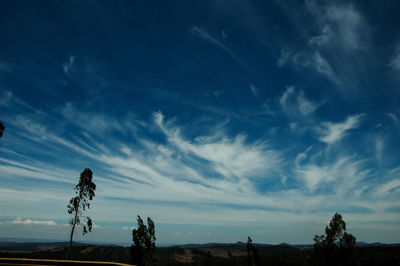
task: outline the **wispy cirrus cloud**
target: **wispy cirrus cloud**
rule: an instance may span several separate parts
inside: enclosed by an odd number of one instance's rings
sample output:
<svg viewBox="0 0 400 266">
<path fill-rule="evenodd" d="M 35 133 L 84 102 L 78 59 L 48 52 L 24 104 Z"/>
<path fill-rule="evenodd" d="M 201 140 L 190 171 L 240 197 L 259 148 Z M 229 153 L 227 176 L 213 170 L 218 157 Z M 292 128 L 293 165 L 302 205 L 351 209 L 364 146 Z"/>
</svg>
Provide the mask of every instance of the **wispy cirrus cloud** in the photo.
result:
<svg viewBox="0 0 400 266">
<path fill-rule="evenodd" d="M 382 160 L 383 152 L 385 145 L 386 140 L 385 139 L 383 136 L 380 136 L 376 138 L 375 143 L 376 157 L 380 165 L 382 164 Z"/>
<path fill-rule="evenodd" d="M 257 95 L 259 91 L 255 85 L 251 84 L 250 87 L 250 89 L 254 96 L 258 96 Z"/>
<path fill-rule="evenodd" d="M 400 178 L 396 178 L 386 183 L 381 185 L 377 188 L 375 192 L 375 196 L 382 197 L 388 196 L 390 192 L 394 192 L 395 190 L 400 191 Z"/>
<path fill-rule="evenodd" d="M 250 73 L 254 73 L 247 64 L 243 61 L 241 57 L 230 48 L 222 42 L 216 38 L 212 36 L 209 32 L 197 26 L 192 26 L 191 31 L 192 35 L 205 41 L 215 45 L 237 62 L 237 63 L 243 67 Z"/>
<path fill-rule="evenodd" d="M 321 135 L 319 139 L 321 141 L 327 144 L 333 144 L 338 141 L 345 137 L 348 133 L 349 130 L 357 128 L 360 124 L 363 116 L 365 115 L 363 114 L 358 114 L 354 115 L 351 115 L 347 117 L 345 121 L 336 123 L 330 122 L 323 122 L 320 127 L 315 128 Z"/>
<path fill-rule="evenodd" d="M 273 146 L 273 140 L 268 138 L 250 139 L 245 133 L 229 134 L 228 129 L 230 124 L 224 121 L 202 134 L 189 135 L 185 133 L 187 124 L 179 125 L 179 117 L 167 119 L 163 112 L 154 112 L 144 130 L 152 131 L 149 136 L 140 132 L 136 135 L 128 134 L 129 141 L 113 138 L 102 138 L 105 150 L 100 149 L 96 132 L 89 128 L 82 127 L 71 137 L 62 130 L 47 126 L 46 117 L 24 115 L 15 126 L 26 132 L 23 137 L 41 145 L 38 155 L 48 150 L 60 155 L 68 154 L 68 163 L 77 167 L 76 171 L 52 161 L 44 163 L 39 155 L 37 162 L 21 156 L 19 161 L 8 159 L 0 160 L 0 166 L 9 178 L 1 178 L 7 189 L 0 189 L 0 193 L 4 203 L 23 206 L 29 216 L 29 205 L 48 203 L 57 218 L 65 218 L 65 214 L 58 206 L 69 199 L 80 168 L 91 167 L 94 172 L 97 186 L 93 217 L 104 220 L 115 219 L 134 220 L 135 214 L 127 213 L 125 209 L 135 209 L 138 213 L 154 217 L 161 223 L 176 223 L 179 215 L 179 223 L 212 225 L 236 225 L 244 223 L 254 224 L 271 223 L 270 217 L 287 224 L 286 218 L 295 219 L 297 211 L 301 209 L 303 213 L 317 211 L 321 216 L 345 202 L 359 208 L 367 208 L 379 212 L 395 207 L 395 201 L 380 202 L 376 199 L 374 204 L 367 205 L 364 192 L 372 189 L 367 181 L 372 171 L 363 159 L 348 154 L 352 151 L 342 150 L 342 158 L 330 158 L 317 144 L 293 156 L 287 153 L 287 145 L 278 149 Z M 311 101 L 294 88 L 287 90 L 285 97 L 281 97 L 282 104 L 292 104 L 300 114 L 301 106 Z M 350 118 L 350 122 L 337 123 L 346 125 L 338 128 L 326 126 L 325 138 L 329 131 L 342 133 L 331 134 L 342 139 L 357 123 Z M 11 181 L 24 176 L 28 180 L 38 180 L 37 186 L 30 184 L 15 186 Z M 43 128 L 31 132 L 24 128 L 25 120 L 36 125 L 31 128 Z M 392 194 L 395 189 L 386 189 L 387 193 L 375 193 L 375 199 Z M 127 124 L 114 117 L 125 132 L 130 130 Z M 69 127 L 75 122 L 67 119 L 64 126 Z M 79 115 L 83 111 L 74 106 L 74 112 Z M 42 213 L 39 217 L 48 217 L 54 214 Z M 30 145 L 25 145 L 19 152 L 23 152 Z M 361 115 L 353 115 L 357 120 L 361 120 Z M 42 133 L 46 135 L 46 139 L 39 137 Z"/>
<path fill-rule="evenodd" d="M 313 61 L 311 64 L 315 69 L 317 72 L 323 75 L 336 85 L 340 85 L 341 82 L 337 76 L 335 72 L 329 62 L 323 57 L 321 55 L 319 52 L 315 52 L 312 57 Z"/>
<path fill-rule="evenodd" d="M 61 112 L 64 117 L 69 120 L 74 124 L 82 128 L 86 129 L 86 130 L 95 134 L 103 134 L 107 131 L 119 130 L 122 131 L 122 128 L 120 124 L 116 119 L 112 117 L 108 117 L 103 114 L 94 113 L 77 110 L 73 103 L 67 102 Z"/>
<path fill-rule="evenodd" d="M 332 193 L 341 195 L 342 197 L 355 188 L 363 178 L 367 177 L 370 172 L 370 170 L 364 166 L 366 160 L 358 159 L 351 157 L 343 157 L 333 161 L 329 161 L 321 164 L 309 163 L 297 167 L 296 170 L 298 177 L 302 181 L 309 191 L 314 192 L 319 189 L 327 189 L 332 191 L 325 191 L 325 193 Z"/>
<path fill-rule="evenodd" d="M 5 90 L 0 90 L 0 106 L 2 106 L 10 108 L 16 111 L 19 110 L 25 109 L 34 110 L 37 112 L 39 112 L 40 111 L 36 110 L 31 106 L 12 93 L 11 91 Z"/>
<path fill-rule="evenodd" d="M 340 4 L 333 2 L 326 6 L 321 6 L 315 1 L 306 1 L 306 4 L 311 14 L 315 16 L 317 22 L 320 28 L 321 34 L 313 37 L 309 40 L 310 44 L 322 47 L 331 46 L 339 46 L 348 49 L 362 49 L 366 48 L 369 30 L 369 28 L 365 20 L 359 11 L 351 4 Z"/>
<path fill-rule="evenodd" d="M 400 73 L 400 44 L 395 50 L 395 51 L 393 55 L 390 60 L 389 64 L 387 65 L 390 67 L 395 71 L 399 73 Z"/>
<path fill-rule="evenodd" d="M 12 92 L 8 91 L 2 91 L 1 93 L 0 102 L 0 106 L 8 106 L 11 100 L 13 95 Z"/>
<path fill-rule="evenodd" d="M 309 27 L 299 28 L 300 34 L 307 37 L 307 42 L 302 46 L 294 48 L 289 45 L 282 48 L 277 64 L 281 67 L 290 63 L 298 69 L 312 69 L 317 73 L 329 80 L 340 92 L 346 96 L 351 95 L 359 90 L 360 84 L 364 82 L 365 64 L 360 63 L 364 59 L 359 55 L 367 52 L 370 46 L 370 27 L 359 10 L 354 5 L 341 3 L 336 1 L 330 2 L 319 2 L 311 0 L 304 3 L 315 24 Z M 300 23 L 303 21 L 297 21 L 296 16 L 292 16 L 293 23 Z M 315 34 L 316 30 L 320 34 Z M 347 60 L 352 57 L 351 61 Z"/>
<path fill-rule="evenodd" d="M 392 119 L 394 125 L 398 128 L 400 128 L 400 122 L 396 114 L 392 113 L 386 113 L 387 116 Z"/>
<path fill-rule="evenodd" d="M 281 50 L 280 55 L 278 59 L 277 66 L 280 68 L 284 66 L 287 62 L 289 59 L 291 54 L 288 50 L 282 49 Z"/>
<path fill-rule="evenodd" d="M 301 90 L 297 92 L 296 88 L 293 86 L 288 86 L 285 91 L 280 98 L 279 102 L 284 110 L 288 115 L 293 117 L 298 115 L 299 113 L 304 116 L 310 115 L 316 111 L 321 104 L 314 103 L 305 97 L 304 91 Z"/>
<path fill-rule="evenodd" d="M 156 123 L 172 143 L 182 151 L 186 153 L 191 153 L 211 163 L 216 171 L 225 176 L 234 176 L 238 177 L 251 176 L 258 176 L 278 166 L 282 156 L 277 152 L 269 148 L 267 144 L 263 142 L 256 143 L 251 145 L 245 143 L 246 135 L 239 135 L 232 139 L 225 137 L 211 141 L 204 141 L 191 143 L 183 139 L 180 135 L 180 129 L 176 127 L 169 127 L 170 123 L 165 124 L 163 114 L 159 112 L 153 114 Z"/>
<path fill-rule="evenodd" d="M 74 56 L 70 56 L 67 62 L 64 63 L 63 66 L 64 73 L 68 76 L 70 76 L 74 66 L 75 60 L 76 57 Z"/>
</svg>

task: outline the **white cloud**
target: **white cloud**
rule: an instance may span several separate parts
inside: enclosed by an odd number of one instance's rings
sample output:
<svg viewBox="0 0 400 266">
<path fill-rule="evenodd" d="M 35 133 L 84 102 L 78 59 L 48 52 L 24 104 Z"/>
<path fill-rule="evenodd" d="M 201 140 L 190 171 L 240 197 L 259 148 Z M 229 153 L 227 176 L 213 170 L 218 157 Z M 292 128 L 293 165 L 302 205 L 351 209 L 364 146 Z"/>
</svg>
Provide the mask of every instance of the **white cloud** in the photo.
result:
<svg viewBox="0 0 400 266">
<path fill-rule="evenodd" d="M 104 227 L 100 225 L 99 225 L 94 222 L 93 223 L 93 228 L 95 229 L 99 229 Z"/>
<path fill-rule="evenodd" d="M 248 71 L 248 72 L 253 73 L 253 72 L 241 58 L 231 49 L 223 43 L 217 39 L 213 37 L 210 33 L 203 29 L 197 26 L 193 26 L 191 29 L 191 32 L 193 36 L 200 38 L 215 45 L 228 55 L 243 67 Z"/>
<path fill-rule="evenodd" d="M 40 225 L 51 226 L 55 226 L 57 225 L 54 221 L 50 220 L 44 221 L 46 220 L 33 220 L 29 219 L 23 220 L 19 217 L 14 220 L 15 221 L 7 222 L 0 222 L 0 224 L 10 224 L 27 225 Z"/>
<path fill-rule="evenodd" d="M 72 181 L 67 177 L 72 173 L 70 172 L 47 164 L 43 164 L 35 165 L 31 163 L 29 164 L 21 163 L 14 161 L 0 158 L 0 163 L 1 161 L 0 167 L 2 174 L 11 176 L 15 176 L 29 178 L 33 179 L 51 181 L 55 181 L 69 183 Z M 52 168 L 52 170 L 48 170 L 45 168 Z"/>
<path fill-rule="evenodd" d="M 333 39 L 334 39 L 334 34 L 332 31 L 331 27 L 327 25 L 326 25 L 321 28 L 322 33 L 321 35 L 312 37 L 309 41 L 309 43 L 310 45 L 323 46 L 329 45 L 329 41 Z"/>
<path fill-rule="evenodd" d="M 26 132 L 34 136 L 41 138 L 45 138 L 48 134 L 47 126 L 44 125 L 26 116 L 22 115 L 16 115 L 15 120 L 11 122 L 14 125 L 18 127 L 20 131 Z"/>
<path fill-rule="evenodd" d="M 122 153 L 123 153 L 128 156 L 131 156 L 133 154 L 131 149 L 125 146 L 122 146 L 124 147 L 120 147 L 122 148 L 120 149 Z"/>
<path fill-rule="evenodd" d="M 295 93 L 295 89 L 294 86 L 288 86 L 290 87 L 286 87 L 286 89 L 282 96 L 281 97 L 279 101 L 282 106 L 285 106 L 287 103 L 289 97 Z"/>
<path fill-rule="evenodd" d="M 389 65 L 392 69 L 400 73 L 400 46 L 398 47 L 397 47 L 396 51 L 393 57 L 392 57 L 390 62 Z"/>
<path fill-rule="evenodd" d="M 339 5 L 335 3 L 325 6 L 320 6 L 316 1 L 307 1 L 306 4 L 310 11 L 315 17 L 321 31 L 321 35 L 314 36 L 309 41 L 310 45 L 315 45 L 320 47 L 333 46 L 340 46 L 347 49 L 364 49 L 366 45 L 366 40 L 368 39 L 369 27 L 362 15 L 353 5 Z"/>
<path fill-rule="evenodd" d="M 27 108 L 31 113 L 32 111 L 36 114 L 42 114 L 42 112 L 41 111 L 34 108 L 18 97 L 10 91 L 5 91 L 7 90 L 1 91 L 1 88 L 0 91 L 0 107 L 4 106 L 8 108 L 14 112 L 12 113 L 17 113 L 20 111 L 26 111 Z"/>
<path fill-rule="evenodd" d="M 219 97 L 220 95 L 224 93 L 224 91 L 222 90 L 217 90 L 213 92 L 213 93 L 215 97 Z"/>
<path fill-rule="evenodd" d="M 312 147 L 313 146 L 309 146 L 304 152 L 300 153 L 296 156 L 295 163 L 295 164 L 298 168 L 299 166 L 303 160 L 307 158 L 307 154 L 311 151 Z"/>
<path fill-rule="evenodd" d="M 319 138 L 319 140 L 328 144 L 332 144 L 340 140 L 346 136 L 347 136 L 349 130 L 357 128 L 360 124 L 361 122 L 361 118 L 365 115 L 363 114 L 355 114 L 357 115 L 352 115 L 348 116 L 346 120 L 343 122 L 336 123 L 328 122 L 323 122 L 320 128 L 316 129 L 323 135 Z"/>
<path fill-rule="evenodd" d="M 290 116 L 297 116 L 298 113 L 300 113 L 304 116 L 310 115 L 310 114 L 314 113 L 316 109 L 321 105 L 319 104 L 314 103 L 306 98 L 303 91 L 301 89 L 297 94 L 295 87 L 293 86 L 289 86 L 283 94 L 279 100 L 280 103 L 285 112 Z"/>
<path fill-rule="evenodd" d="M 250 86 L 250 90 L 252 91 L 253 95 L 257 96 L 258 92 L 258 91 L 257 87 L 252 84 Z"/>
<path fill-rule="evenodd" d="M 0 99 L 0 106 L 8 106 L 10 103 L 13 96 L 12 92 L 8 91 L 3 91 L 1 96 Z"/>
<path fill-rule="evenodd" d="M 115 118 L 109 117 L 103 114 L 92 113 L 88 112 L 83 112 L 76 109 L 74 105 L 69 101 L 62 110 L 62 115 L 78 126 L 82 128 L 95 134 L 102 134 L 107 131 L 111 131 L 116 130 L 122 131 L 122 128 L 120 124 Z"/>
<path fill-rule="evenodd" d="M 382 163 L 382 159 L 383 151 L 385 144 L 385 139 L 382 137 L 377 137 L 375 141 L 375 145 L 376 155 L 378 161 L 381 166 Z"/>
<path fill-rule="evenodd" d="M 312 58 L 313 60 L 313 65 L 316 71 L 321 74 L 325 76 L 332 82 L 337 85 L 340 85 L 340 82 L 332 68 L 328 62 L 328 61 L 323 58 L 319 52 L 315 52 Z"/>
<path fill-rule="evenodd" d="M 365 81 L 365 58 L 359 54 L 366 53 L 370 47 L 370 27 L 359 10 L 353 5 L 344 3 L 308 0 L 305 3 L 310 15 L 314 20 L 312 25 L 307 25 L 299 14 L 295 11 L 291 14 L 291 18 L 299 30 L 301 35 L 307 37 L 307 43 L 305 47 L 299 49 L 285 48 L 281 49 L 281 55 L 278 61 L 278 67 L 281 67 L 289 61 L 293 63 L 295 67 L 311 69 L 328 80 L 344 94 L 348 96 L 358 91 Z M 290 49 L 292 52 L 286 52 Z"/>
<path fill-rule="evenodd" d="M 360 13 L 352 5 L 346 6 L 340 6 L 334 5 L 327 8 L 327 19 L 335 23 L 337 28 L 336 36 L 338 37 L 338 42 L 347 48 L 354 49 L 359 49 L 364 48 L 365 44 L 363 37 L 363 35 L 368 33 L 368 27 L 364 19 Z"/>
<path fill-rule="evenodd" d="M 399 128 L 400 128 L 400 123 L 398 118 L 395 114 L 391 113 L 386 113 L 386 115 L 392 119 L 395 126 Z"/>
<path fill-rule="evenodd" d="M 292 57 L 292 61 L 296 66 L 304 68 L 305 67 L 309 68 L 313 68 L 316 72 L 324 76 L 333 83 L 338 86 L 342 84 L 340 80 L 335 72 L 334 68 L 325 57 L 321 55 L 321 53 L 318 49 L 312 53 L 307 53 L 302 51 L 294 53 Z"/>
<path fill-rule="evenodd" d="M 389 195 L 389 192 L 393 190 L 398 189 L 400 188 L 400 179 L 398 178 L 396 178 L 386 183 L 381 185 L 376 189 L 375 194 L 378 197 L 383 197 Z"/>
<path fill-rule="evenodd" d="M 221 32 L 221 36 L 224 40 L 228 38 L 228 36 L 223 29 Z"/>
<path fill-rule="evenodd" d="M 297 123 L 293 122 L 291 122 L 290 124 L 289 122 L 289 127 L 291 131 L 295 131 L 296 130 L 298 126 Z"/>
<path fill-rule="evenodd" d="M 283 67 L 286 63 L 288 60 L 290 56 L 290 52 L 284 49 L 281 49 L 280 57 L 279 58 L 277 64 L 279 68 Z"/>
<path fill-rule="evenodd" d="M 70 56 L 67 62 L 64 63 L 63 66 L 64 73 L 68 76 L 69 76 L 72 69 L 74 65 L 75 60 L 75 56 Z"/>
<path fill-rule="evenodd" d="M 125 226 L 121 228 L 123 229 L 121 230 L 134 231 L 132 230 L 137 228 L 133 226 L 131 227 Z"/>
<path fill-rule="evenodd" d="M 210 138 L 197 138 L 204 141 L 196 142 L 185 141 L 181 136 L 179 127 L 174 127 L 164 124 L 164 115 L 160 112 L 156 112 L 154 118 L 156 123 L 168 138 L 170 142 L 176 146 L 180 150 L 186 153 L 192 154 L 205 160 L 211 163 L 215 171 L 226 177 L 237 177 L 241 178 L 247 176 L 255 176 L 265 175 L 268 171 L 276 168 L 281 160 L 279 153 L 269 148 L 267 144 L 262 142 L 250 144 L 246 144 L 246 135 L 237 135 L 233 140 L 227 137 L 223 137 L 210 141 Z"/>
<path fill-rule="evenodd" d="M 342 156 L 341 158 L 335 161 L 322 164 L 309 163 L 302 166 L 297 166 L 296 170 L 297 178 L 305 183 L 304 184 L 312 193 L 323 186 L 328 185 L 327 188 L 331 189 L 335 194 L 346 195 L 350 190 L 354 193 L 353 189 L 356 188 L 359 183 L 363 178 L 367 177 L 370 172 L 371 171 L 363 167 L 365 160 L 357 160 L 353 157 Z M 305 159 L 304 155 L 303 158 L 298 159 Z M 330 192 L 324 192 L 328 194 Z"/>
<path fill-rule="evenodd" d="M 300 91 L 298 97 L 297 96 L 297 101 L 298 107 L 300 111 L 303 115 L 308 115 L 314 112 L 314 111 L 320 106 L 314 103 L 313 103 L 306 98 L 303 91 Z"/>
</svg>

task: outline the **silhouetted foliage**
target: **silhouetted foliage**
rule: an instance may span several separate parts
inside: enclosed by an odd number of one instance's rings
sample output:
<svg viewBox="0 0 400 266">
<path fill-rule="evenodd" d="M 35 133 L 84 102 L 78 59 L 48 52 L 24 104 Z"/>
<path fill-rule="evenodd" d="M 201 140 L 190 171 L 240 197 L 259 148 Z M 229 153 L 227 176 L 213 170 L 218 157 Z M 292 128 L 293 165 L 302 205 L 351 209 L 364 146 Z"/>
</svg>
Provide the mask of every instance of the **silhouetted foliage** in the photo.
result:
<svg viewBox="0 0 400 266">
<path fill-rule="evenodd" d="M 138 215 L 137 221 L 138 227 L 133 229 L 132 234 L 133 240 L 133 244 L 131 247 L 131 251 L 133 263 L 139 265 L 139 266 L 143 265 L 147 265 L 151 264 L 154 251 L 156 247 L 155 244 L 156 237 L 155 236 L 155 224 L 149 216 L 147 219 L 147 227 L 143 222 L 142 218 Z"/>
<path fill-rule="evenodd" d="M 314 256 L 318 264 L 325 263 L 325 265 L 355 265 L 353 250 L 356 243 L 356 239 L 353 235 L 346 232 L 346 225 L 340 214 L 336 213 L 335 214 L 329 224 L 329 226 L 326 226 L 325 231 L 326 235 L 315 235 L 314 240 Z"/>
<path fill-rule="evenodd" d="M 82 217 L 86 218 L 86 225 L 82 223 L 83 229 L 83 236 L 87 233 L 92 231 L 93 223 L 90 217 L 86 216 L 83 216 L 83 211 L 90 208 L 90 201 L 95 197 L 95 193 L 96 185 L 92 182 L 93 176 L 92 171 L 87 167 L 80 175 L 79 181 L 75 188 L 75 192 L 77 196 L 71 198 L 68 206 L 68 213 L 72 215 L 70 220 L 70 224 L 72 227 L 70 237 L 70 244 L 69 249 L 71 250 L 74 231 L 77 226 L 81 225 L 81 219 Z M 71 257 L 70 256 L 70 252 L 69 250 L 67 258 Z"/>
<path fill-rule="evenodd" d="M 247 257 L 247 264 L 250 266 L 256 266 L 260 265 L 260 257 L 258 251 L 254 246 L 252 243 L 252 240 L 249 235 L 248 237 L 247 244 L 246 243 Z"/>
<path fill-rule="evenodd" d="M 0 122 L 0 138 L 1 138 L 5 129 L 5 127 L 1 121 Z"/>
</svg>

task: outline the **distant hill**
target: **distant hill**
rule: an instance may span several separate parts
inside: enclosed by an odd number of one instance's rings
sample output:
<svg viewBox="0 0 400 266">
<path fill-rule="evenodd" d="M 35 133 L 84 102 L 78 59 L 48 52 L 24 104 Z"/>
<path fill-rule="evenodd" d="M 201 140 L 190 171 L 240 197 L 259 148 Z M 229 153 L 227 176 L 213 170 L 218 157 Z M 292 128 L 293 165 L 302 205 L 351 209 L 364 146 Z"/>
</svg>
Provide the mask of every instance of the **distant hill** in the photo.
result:
<svg viewBox="0 0 400 266">
<path fill-rule="evenodd" d="M 195 244 L 179 245 L 167 247 L 157 247 L 155 251 L 152 265 L 156 266 L 167 265 L 173 266 L 194 265 L 203 266 L 218 265 L 228 265 L 232 266 L 241 265 L 247 265 L 247 256 L 246 243 L 240 242 L 234 243 L 217 243 Z M 312 245 L 291 245 L 286 243 L 282 243 L 278 245 L 260 244 L 254 244 L 260 257 L 261 265 L 314 265 Z M 0 257 L 30 258 L 43 259 L 65 259 L 67 252 L 69 243 L 64 241 L 58 242 L 27 242 L 23 243 L 9 242 L 0 242 Z M 400 265 L 400 244 L 366 243 L 359 243 L 355 250 L 355 257 L 359 266 L 380 265 Z M 116 246 L 96 244 L 74 243 L 71 259 L 93 261 L 103 261 L 127 263 L 132 263 L 129 247 Z"/>
<path fill-rule="evenodd" d="M 8 251 L 11 252 L 33 252 L 50 249 L 64 248 L 69 246 L 69 242 L 61 240 L 38 239 L 20 238 L 0 238 L 0 252 Z M 198 244 L 158 245 L 160 247 L 174 247 L 187 249 L 217 247 L 246 247 L 246 243 L 239 241 L 235 243 L 210 243 Z M 282 246 L 291 247 L 299 249 L 309 249 L 313 248 L 313 244 L 296 244 L 282 243 L 275 245 L 271 244 L 253 243 L 254 247 L 263 247 Z M 74 242 L 73 246 L 83 246 L 87 245 L 98 246 L 118 246 L 127 247 L 131 245 L 130 243 L 101 242 L 100 242 L 89 242 Z M 383 247 L 385 246 L 400 247 L 400 243 L 383 243 L 377 242 L 371 243 L 361 242 L 357 242 L 356 246 L 361 247 Z"/>
<path fill-rule="evenodd" d="M 0 243 L 16 243 L 14 244 L 21 243 L 27 244 L 30 243 L 43 243 L 41 244 L 50 243 L 68 243 L 69 245 L 69 242 L 64 240 L 50 239 L 44 239 L 24 238 L 6 238 L 0 237 Z M 113 242 L 93 241 L 79 241 L 75 242 L 75 241 L 72 243 L 76 243 L 79 245 L 94 245 L 115 246 L 130 246 L 131 244 L 132 243 Z"/>
<path fill-rule="evenodd" d="M 171 245 L 171 247 L 188 248 L 196 248 L 219 247 L 246 247 L 246 243 L 239 241 L 235 243 L 215 243 L 193 244 L 185 244 Z M 254 246 L 258 247 L 262 247 L 283 246 L 292 247 L 300 249 L 312 249 L 314 245 L 312 244 L 294 244 L 284 243 L 285 242 L 278 244 L 271 244 L 253 243 Z M 370 243 L 362 242 L 358 242 L 357 241 L 356 246 L 361 247 L 366 247 L 370 246 L 372 247 L 387 246 L 391 246 L 396 247 L 400 246 L 400 243 L 382 243 L 378 242 Z"/>
</svg>

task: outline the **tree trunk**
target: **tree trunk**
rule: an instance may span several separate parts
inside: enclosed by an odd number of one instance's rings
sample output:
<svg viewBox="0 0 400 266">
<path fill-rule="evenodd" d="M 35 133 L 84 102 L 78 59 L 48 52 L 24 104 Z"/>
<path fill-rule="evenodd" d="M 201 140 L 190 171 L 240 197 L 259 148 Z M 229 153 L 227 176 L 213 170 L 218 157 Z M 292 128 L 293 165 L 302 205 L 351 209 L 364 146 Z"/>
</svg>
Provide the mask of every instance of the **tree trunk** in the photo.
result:
<svg viewBox="0 0 400 266">
<path fill-rule="evenodd" d="M 78 209 L 76 209 L 75 214 L 75 215 L 72 228 L 71 230 L 70 239 L 69 249 L 67 255 L 67 259 L 70 259 L 72 246 L 73 236 L 77 221 Z M 79 207 L 79 204 L 78 205 Z"/>
</svg>

